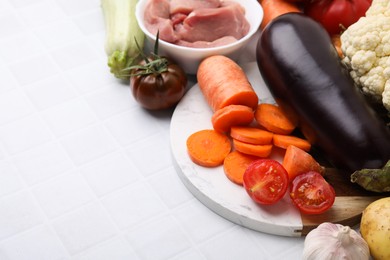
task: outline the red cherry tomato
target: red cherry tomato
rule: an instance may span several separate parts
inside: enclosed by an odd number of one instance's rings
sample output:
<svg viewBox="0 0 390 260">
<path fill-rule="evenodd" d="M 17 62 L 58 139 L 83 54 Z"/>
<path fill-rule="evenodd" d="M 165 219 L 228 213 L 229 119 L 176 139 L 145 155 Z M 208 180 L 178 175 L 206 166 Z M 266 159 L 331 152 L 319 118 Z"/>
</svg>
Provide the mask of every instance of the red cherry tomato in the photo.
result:
<svg viewBox="0 0 390 260">
<path fill-rule="evenodd" d="M 251 198 L 256 202 L 260 204 L 273 204 L 280 200 L 284 196 L 287 191 L 289 181 L 287 172 L 284 168 L 278 161 L 271 159 L 260 159 L 251 163 L 247 168 L 244 174 L 243 179 L 243 185 L 245 189 Z"/>
<path fill-rule="evenodd" d="M 320 173 L 312 171 L 299 175 L 293 179 L 290 188 L 290 196 L 293 202 L 302 213 L 307 214 L 320 214 L 324 212 L 330 208 L 334 204 L 335 198 L 335 191 L 332 186 L 328 183 Z"/>
<path fill-rule="evenodd" d="M 372 0 L 316 0 L 312 1 L 307 1 L 304 7 L 304 13 L 315 20 L 323 25 L 330 35 L 338 34 L 342 32 L 342 27 L 347 28 L 352 24 L 356 22 L 360 17 L 364 16 L 367 9 L 371 6 Z"/>
</svg>

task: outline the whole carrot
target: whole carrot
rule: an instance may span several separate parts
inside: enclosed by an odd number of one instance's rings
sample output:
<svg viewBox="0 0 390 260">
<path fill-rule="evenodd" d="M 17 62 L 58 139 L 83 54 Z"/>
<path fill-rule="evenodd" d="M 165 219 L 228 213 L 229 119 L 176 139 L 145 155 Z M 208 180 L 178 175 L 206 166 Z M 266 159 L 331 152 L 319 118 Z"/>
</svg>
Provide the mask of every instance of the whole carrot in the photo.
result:
<svg viewBox="0 0 390 260">
<path fill-rule="evenodd" d="M 259 0 L 258 2 L 260 3 L 263 9 L 264 16 L 262 22 L 260 26 L 261 29 L 264 29 L 265 26 L 275 18 L 283 14 L 293 12 L 301 12 L 301 11 L 298 6 L 294 3 L 284 0 Z"/>
<path fill-rule="evenodd" d="M 197 76 L 198 84 L 207 102 L 214 112 L 229 105 L 242 105 L 250 107 L 254 110 L 257 106 L 258 102 L 258 97 L 242 68 L 233 60 L 223 55 L 214 55 L 203 60 L 198 67 Z"/>
</svg>

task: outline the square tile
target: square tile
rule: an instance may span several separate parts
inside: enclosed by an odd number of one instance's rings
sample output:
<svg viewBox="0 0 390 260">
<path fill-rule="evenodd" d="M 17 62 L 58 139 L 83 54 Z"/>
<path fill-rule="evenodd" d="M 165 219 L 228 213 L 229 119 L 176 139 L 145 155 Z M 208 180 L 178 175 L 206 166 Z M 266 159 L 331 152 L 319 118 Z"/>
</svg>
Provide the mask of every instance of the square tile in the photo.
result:
<svg viewBox="0 0 390 260">
<path fill-rule="evenodd" d="M 21 176 L 28 185 L 32 185 L 41 182 L 59 175 L 73 168 L 72 162 L 63 149 L 57 142 L 48 142 L 21 153 L 15 156 L 12 160 L 14 164 L 19 171 Z"/>
<path fill-rule="evenodd" d="M 14 7 L 18 8 L 32 4 L 35 4 L 43 1 L 45 0 L 14 0 L 11 2 Z"/>
<path fill-rule="evenodd" d="M 107 59 L 108 61 L 107 55 L 105 50 L 105 46 L 104 44 L 106 36 L 104 29 L 103 31 L 101 31 L 91 34 L 85 36 L 85 40 L 90 43 L 95 43 L 95 42 L 100 43 L 102 44 L 91 44 L 90 47 L 96 52 L 100 59 L 104 61 L 103 63 L 107 65 L 105 66 L 108 67 L 107 64 Z M 115 78 L 111 78 L 117 82 L 116 84 L 118 84 L 119 80 L 114 77 Z M 109 73 L 106 73 L 112 77 L 113 75 Z"/>
<path fill-rule="evenodd" d="M 98 8 L 99 1 L 98 0 L 88 1 L 68 0 L 55 0 L 58 4 L 67 14 L 71 15 L 75 15 L 80 14 L 84 12 L 90 11 L 95 9 Z"/>
<path fill-rule="evenodd" d="M 0 126 L 0 139 L 9 153 L 13 154 L 24 151 L 38 145 L 42 144 L 51 140 L 52 136 L 50 131 L 47 126 L 38 115 L 33 115 L 26 117 L 22 118 L 2 126 Z"/>
<path fill-rule="evenodd" d="M 0 161 L 0 197 L 19 190 L 23 188 L 23 184 L 16 169 L 11 163 L 4 161 Z"/>
<path fill-rule="evenodd" d="M 53 226 L 60 239 L 70 254 L 76 254 L 88 249 L 89 248 L 109 239 L 115 235 L 116 231 L 115 227 L 111 220 L 99 203 L 94 202 L 86 205 L 76 211 L 61 216 L 53 221 Z"/>
<path fill-rule="evenodd" d="M 95 91 L 105 86 L 109 86 L 113 89 L 123 86 L 119 85 L 118 87 L 118 82 L 110 72 L 105 59 L 103 60 L 99 58 L 99 59 L 90 63 L 86 66 L 79 67 L 66 71 L 68 77 L 77 91 L 82 94 L 90 92 Z"/>
<path fill-rule="evenodd" d="M 108 241 L 104 242 L 85 251 L 80 254 L 73 257 L 73 260 L 141 260 L 135 253 L 130 244 L 125 240 L 121 237 L 116 237 Z"/>
<path fill-rule="evenodd" d="M 85 13 L 79 16 L 74 17 L 74 21 L 79 27 L 85 35 L 89 35 L 95 33 L 100 32 L 105 30 L 104 26 L 104 22 L 103 15 L 101 9 L 96 9 L 96 10 Z"/>
<path fill-rule="evenodd" d="M 171 120 L 167 120 L 167 119 L 171 119 L 173 114 L 174 110 L 172 107 L 171 109 L 155 111 L 153 111 L 153 117 L 154 119 L 161 128 L 167 131 L 169 137 L 169 132 Z"/>
<path fill-rule="evenodd" d="M 140 108 L 136 108 L 129 111 L 119 114 L 108 119 L 105 124 L 111 133 L 122 146 L 126 146 L 148 137 L 159 132 L 161 130 L 154 120 L 147 112 Z M 137 150 L 139 146 L 141 145 L 137 145 Z M 139 126 L 142 125 L 142 127 Z"/>
<path fill-rule="evenodd" d="M 0 142 L 0 158 L 1 160 L 5 158 L 6 156 L 5 152 Z"/>
<path fill-rule="evenodd" d="M 0 56 L 4 62 L 9 63 L 15 62 L 29 57 L 41 54 L 44 50 L 41 43 L 35 35 L 31 32 L 27 32 L 23 33 L 19 33 L 7 38 L 0 42 Z"/>
<path fill-rule="evenodd" d="M 37 27 L 34 31 L 42 42 L 44 46 L 51 49 L 52 48 L 61 46 L 65 45 L 82 38 L 82 33 L 78 27 L 72 21 L 68 19 L 60 20 L 48 24 L 48 25 Z"/>
<path fill-rule="evenodd" d="M 169 144 L 169 139 L 164 138 L 163 134 L 159 133 L 139 142 L 132 145 L 126 151 L 128 156 L 132 159 L 134 163 L 144 176 L 149 176 L 153 174 L 166 168 L 171 167 L 172 163 L 172 158 L 170 149 Z M 145 156 L 146 153 L 149 156 Z"/>
<path fill-rule="evenodd" d="M 48 55 L 44 54 L 40 54 L 32 57 L 28 57 L 22 60 L 18 60 L 17 62 L 10 64 L 10 69 L 17 80 L 21 85 L 26 85 L 49 77 L 59 73 L 58 67 L 56 65 Z"/>
<path fill-rule="evenodd" d="M 21 90 L 16 89 L 0 94 L 0 111 L 2 111 L 0 114 L 0 125 L 7 123 L 28 115 L 34 112 L 33 106 L 25 95 Z M 13 111 L 11 112 L 4 112 L 6 111 Z"/>
<path fill-rule="evenodd" d="M 38 201 L 46 214 L 50 218 L 58 216 L 83 205 L 93 200 L 94 196 L 90 188 L 78 171 L 73 171 L 70 173 L 62 175 L 50 181 L 38 185 L 33 188 L 33 192 Z"/>
<path fill-rule="evenodd" d="M 209 260 L 217 260 L 224 259 L 229 260 L 242 259 L 244 255 L 246 259 L 272 259 L 274 258 L 269 258 L 260 250 L 256 246 L 248 237 L 243 234 L 243 228 L 237 226 L 219 234 L 211 239 L 207 240 L 205 243 L 201 244 L 199 248 L 202 254 Z"/>
<path fill-rule="evenodd" d="M 120 228 L 125 228 L 134 226 L 147 219 L 155 217 L 163 213 L 166 209 L 164 205 L 151 188 L 142 182 L 138 182 L 122 189 L 109 194 L 101 199 L 102 203 Z"/>
<path fill-rule="evenodd" d="M 50 50 L 51 55 L 59 67 L 63 70 L 67 70 L 87 64 L 95 60 L 97 57 L 93 50 L 85 43 L 82 40 L 77 42 L 73 42 L 67 45 L 59 47 L 51 51 Z"/>
<path fill-rule="evenodd" d="M 0 10 L 0 40 L 6 39 L 5 38 L 23 31 L 24 29 L 23 23 L 21 22 L 15 13 L 10 11 L 11 10 Z"/>
<path fill-rule="evenodd" d="M 11 3 L 8 2 L 10 1 L 0 1 L 0 11 L 10 9 L 12 8 Z"/>
<path fill-rule="evenodd" d="M 277 256 L 272 256 L 272 259 L 278 260 L 291 259 L 302 259 L 303 252 L 304 246 L 303 244 L 295 243 L 293 247 L 285 251 L 280 250 Z"/>
<path fill-rule="evenodd" d="M 112 86 L 106 86 L 99 89 L 94 92 L 88 94 L 84 97 L 88 103 L 100 119 L 105 119 L 109 117 L 124 111 L 129 110 L 132 108 L 131 102 L 128 101 L 132 98 L 131 96 L 130 87 L 116 88 Z"/>
<path fill-rule="evenodd" d="M 197 200 L 193 200 L 188 203 L 174 210 L 174 215 L 178 220 L 181 225 L 185 231 L 189 234 L 192 239 L 198 243 L 204 241 L 205 241 L 234 226 L 235 225 L 231 222 L 218 215 L 202 204 Z M 210 225 L 211 222 L 214 225 Z"/>
<path fill-rule="evenodd" d="M 31 84 L 25 86 L 24 90 L 31 101 L 38 110 L 42 110 L 53 106 L 76 97 L 76 92 L 67 78 L 65 78 L 62 74 L 58 74 L 35 83 Z"/>
<path fill-rule="evenodd" d="M 0 80 L 0 93 L 4 93 L 13 89 L 16 89 L 18 85 L 18 83 L 16 79 L 12 74 L 9 68 L 5 66 L 6 65 L 0 63 L 0 71 L 1 75 Z"/>
<path fill-rule="evenodd" d="M 0 241 L 4 239 L 43 223 L 44 219 L 44 216 L 39 207 L 35 202 L 31 194 L 27 192 L 21 192 L 0 198 Z"/>
<path fill-rule="evenodd" d="M 0 243 L 0 259 L 7 260 L 31 260 L 35 259 L 46 260 L 63 260 L 67 259 L 71 260 L 69 256 L 58 237 L 51 229 L 51 228 L 45 225 L 40 225 L 28 231 L 13 237 L 12 238 Z"/>
<path fill-rule="evenodd" d="M 129 231 L 127 237 L 138 255 L 140 255 L 142 260 L 158 260 L 169 259 L 191 247 L 191 243 L 181 229 L 177 222 L 171 216 L 166 216 L 155 221 L 143 224 L 136 228 Z"/>
<path fill-rule="evenodd" d="M 61 8 L 56 5 L 54 1 L 40 1 L 30 5 L 24 5 L 18 9 L 18 13 L 26 26 L 29 28 L 34 28 L 55 22 L 56 21 L 66 18 L 66 15 Z"/>
<path fill-rule="evenodd" d="M 128 158 L 119 152 L 115 152 L 109 154 L 86 165 L 80 168 L 80 170 L 89 184 L 98 196 L 101 196 L 116 190 L 127 185 L 136 181 L 139 179 L 139 174 L 136 169 Z"/>
<path fill-rule="evenodd" d="M 304 238 L 286 237 L 268 234 L 266 234 L 259 232 L 251 233 L 253 232 L 247 232 L 256 245 L 256 247 L 262 250 L 268 254 L 270 258 L 275 259 L 280 253 L 287 252 L 296 245 L 300 243 L 303 247 Z M 282 257 L 277 259 L 283 259 Z"/>
<path fill-rule="evenodd" d="M 169 259 L 172 260 L 207 260 L 204 255 L 201 254 L 196 248 L 197 247 L 192 247 L 192 248 Z"/>
<path fill-rule="evenodd" d="M 110 134 L 106 130 L 106 129 L 99 125 L 93 125 L 76 132 L 74 132 L 66 136 L 61 139 L 61 143 L 73 161 L 76 165 L 80 165 L 88 162 L 103 156 L 113 151 L 117 148 L 115 142 Z"/>
<path fill-rule="evenodd" d="M 181 181 L 174 168 L 170 167 L 150 177 L 148 180 L 153 189 L 165 203 L 171 209 L 176 207 L 194 198 L 194 197 L 187 189 Z"/>
<path fill-rule="evenodd" d="M 95 115 L 90 108 L 83 98 L 76 98 L 61 103 L 61 104 L 51 107 L 42 112 L 43 117 L 51 129 L 57 137 L 67 134 L 73 131 L 82 129 L 90 125 L 96 121 Z"/>
</svg>

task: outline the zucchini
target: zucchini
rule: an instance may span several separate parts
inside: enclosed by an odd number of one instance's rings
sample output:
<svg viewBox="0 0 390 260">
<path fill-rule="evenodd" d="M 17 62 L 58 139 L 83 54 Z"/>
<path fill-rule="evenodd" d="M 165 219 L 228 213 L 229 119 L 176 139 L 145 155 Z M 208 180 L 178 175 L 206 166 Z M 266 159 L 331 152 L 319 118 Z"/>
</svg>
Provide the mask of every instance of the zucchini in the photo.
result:
<svg viewBox="0 0 390 260">
<path fill-rule="evenodd" d="M 299 119 L 301 132 L 322 151 L 328 160 L 337 168 L 345 170 L 350 173 L 363 169 L 386 169 L 385 165 L 390 160 L 390 131 L 355 86 L 347 70 L 343 65 L 325 29 L 318 23 L 308 17 L 298 13 L 289 13 L 280 16 L 273 20 L 262 32 L 256 47 L 256 55 L 258 67 L 264 80 L 278 104 L 292 112 Z M 376 174 L 390 174 L 378 170 Z M 367 185 L 358 183 L 368 190 Z M 383 186 L 390 187 L 389 182 Z"/>
<path fill-rule="evenodd" d="M 110 72 L 120 79 L 129 79 L 129 73 L 123 70 L 137 62 L 140 52 L 143 48 L 145 39 L 145 35 L 140 28 L 136 19 L 135 12 L 137 0 L 101 0 L 101 4 L 103 15 L 106 35 L 105 40 L 105 51 L 108 57 L 108 61 L 107 63 L 110 69 Z"/>
</svg>

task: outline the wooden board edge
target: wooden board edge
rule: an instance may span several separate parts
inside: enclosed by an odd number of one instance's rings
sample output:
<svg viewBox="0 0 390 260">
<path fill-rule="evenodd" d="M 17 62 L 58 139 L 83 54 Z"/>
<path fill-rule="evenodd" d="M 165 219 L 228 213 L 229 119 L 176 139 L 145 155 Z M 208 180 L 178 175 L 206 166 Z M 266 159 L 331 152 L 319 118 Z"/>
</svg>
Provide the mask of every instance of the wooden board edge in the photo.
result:
<svg viewBox="0 0 390 260">
<path fill-rule="evenodd" d="M 344 197 L 337 197 L 334 204 L 331 209 L 322 214 L 316 215 L 309 215 L 301 214 L 302 224 L 302 230 L 297 230 L 296 232 L 301 234 L 301 236 L 306 236 L 311 230 L 315 229 L 319 225 L 324 222 L 329 222 L 348 226 L 353 227 L 359 224 L 360 222 L 363 210 L 371 203 L 376 200 L 382 198 L 382 196 L 346 196 Z"/>
</svg>

